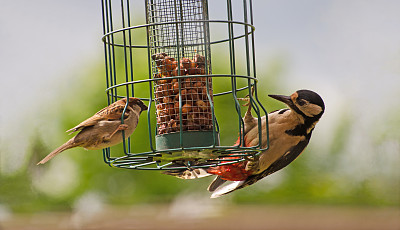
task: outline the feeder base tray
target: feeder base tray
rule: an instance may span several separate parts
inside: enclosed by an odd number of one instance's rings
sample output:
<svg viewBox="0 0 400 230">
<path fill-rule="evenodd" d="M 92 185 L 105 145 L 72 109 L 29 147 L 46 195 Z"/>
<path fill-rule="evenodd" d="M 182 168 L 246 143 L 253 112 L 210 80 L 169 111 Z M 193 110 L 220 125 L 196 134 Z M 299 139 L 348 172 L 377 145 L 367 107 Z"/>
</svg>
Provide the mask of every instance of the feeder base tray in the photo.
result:
<svg viewBox="0 0 400 230">
<path fill-rule="evenodd" d="M 186 131 L 181 133 L 180 132 L 158 135 L 155 137 L 156 143 L 156 149 L 159 150 L 175 149 L 182 148 L 200 147 L 215 146 L 219 146 L 219 135 L 217 132 L 209 131 Z"/>
<path fill-rule="evenodd" d="M 110 166 L 115 167 L 129 169 L 156 170 L 165 170 L 191 168 L 206 168 L 211 166 L 215 166 L 231 164 L 246 160 L 255 157 L 260 153 L 259 149 L 248 148 L 237 147 L 239 146 L 231 147 L 224 147 L 220 146 L 214 148 L 210 147 L 198 148 L 194 151 L 193 148 L 187 149 L 179 149 L 164 151 L 151 152 L 136 154 L 130 154 L 120 157 L 111 159 L 107 162 Z"/>
</svg>

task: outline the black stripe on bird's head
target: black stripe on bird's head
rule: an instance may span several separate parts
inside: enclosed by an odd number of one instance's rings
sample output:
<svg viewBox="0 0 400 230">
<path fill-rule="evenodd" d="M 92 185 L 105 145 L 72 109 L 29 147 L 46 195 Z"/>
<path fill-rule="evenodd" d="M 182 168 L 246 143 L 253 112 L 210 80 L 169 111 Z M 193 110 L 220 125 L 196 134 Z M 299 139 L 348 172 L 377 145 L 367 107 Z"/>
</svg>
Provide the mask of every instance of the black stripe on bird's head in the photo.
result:
<svg viewBox="0 0 400 230">
<path fill-rule="evenodd" d="M 316 93 L 310 90 L 306 90 L 302 89 L 297 91 L 290 96 L 278 95 L 269 95 L 269 96 L 286 104 L 295 112 L 301 115 L 306 118 L 320 118 L 324 112 L 325 108 L 324 102 L 320 96 Z"/>
</svg>

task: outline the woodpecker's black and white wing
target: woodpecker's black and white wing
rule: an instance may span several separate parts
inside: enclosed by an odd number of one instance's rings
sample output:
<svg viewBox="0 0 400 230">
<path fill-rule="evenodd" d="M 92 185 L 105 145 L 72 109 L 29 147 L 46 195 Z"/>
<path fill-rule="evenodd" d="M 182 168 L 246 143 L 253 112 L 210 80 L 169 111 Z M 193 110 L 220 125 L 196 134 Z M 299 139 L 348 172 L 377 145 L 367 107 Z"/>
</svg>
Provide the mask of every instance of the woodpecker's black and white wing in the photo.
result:
<svg viewBox="0 0 400 230">
<path fill-rule="evenodd" d="M 225 186 L 218 188 L 214 188 L 213 195 L 212 193 L 211 198 L 216 198 L 227 194 L 237 190 L 251 185 L 262 179 L 267 176 L 282 169 L 288 165 L 298 157 L 304 150 L 308 144 L 311 136 L 311 132 L 303 141 L 301 141 L 295 146 L 288 151 L 281 157 L 276 161 L 270 165 L 267 169 L 262 172 L 261 173 L 249 176 L 246 180 L 240 181 L 235 181 Z M 222 183 L 218 184 L 221 185 Z"/>
<path fill-rule="evenodd" d="M 227 181 L 223 179 L 222 180 L 221 176 L 216 176 L 215 178 L 209 186 L 207 190 L 210 192 L 214 192 L 217 189 L 223 184 Z"/>
</svg>

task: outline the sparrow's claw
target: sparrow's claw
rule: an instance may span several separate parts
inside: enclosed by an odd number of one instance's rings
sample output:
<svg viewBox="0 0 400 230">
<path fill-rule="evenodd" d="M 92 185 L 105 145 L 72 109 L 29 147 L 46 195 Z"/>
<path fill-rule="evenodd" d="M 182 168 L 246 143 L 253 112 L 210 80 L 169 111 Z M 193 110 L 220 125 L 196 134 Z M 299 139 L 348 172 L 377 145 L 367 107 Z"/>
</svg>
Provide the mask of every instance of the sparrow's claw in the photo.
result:
<svg viewBox="0 0 400 230">
<path fill-rule="evenodd" d="M 116 130 L 104 139 L 106 140 L 110 140 L 113 136 L 115 134 L 119 131 L 126 130 L 130 127 L 126 124 L 120 124 Z"/>
<path fill-rule="evenodd" d="M 127 130 L 129 127 L 127 124 L 120 124 L 116 131 Z"/>
</svg>

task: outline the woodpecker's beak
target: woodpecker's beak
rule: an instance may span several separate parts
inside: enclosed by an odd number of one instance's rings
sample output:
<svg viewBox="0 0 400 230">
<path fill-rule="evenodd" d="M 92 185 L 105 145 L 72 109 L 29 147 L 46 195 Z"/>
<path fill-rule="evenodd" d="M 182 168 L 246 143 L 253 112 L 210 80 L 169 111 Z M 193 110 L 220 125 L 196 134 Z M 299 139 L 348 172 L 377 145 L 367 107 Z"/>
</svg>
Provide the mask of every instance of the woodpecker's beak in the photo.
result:
<svg viewBox="0 0 400 230">
<path fill-rule="evenodd" d="M 278 95 L 267 95 L 270 97 L 280 101 L 288 105 L 288 106 L 292 106 L 293 104 L 293 103 L 290 96 Z"/>
</svg>

